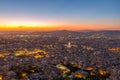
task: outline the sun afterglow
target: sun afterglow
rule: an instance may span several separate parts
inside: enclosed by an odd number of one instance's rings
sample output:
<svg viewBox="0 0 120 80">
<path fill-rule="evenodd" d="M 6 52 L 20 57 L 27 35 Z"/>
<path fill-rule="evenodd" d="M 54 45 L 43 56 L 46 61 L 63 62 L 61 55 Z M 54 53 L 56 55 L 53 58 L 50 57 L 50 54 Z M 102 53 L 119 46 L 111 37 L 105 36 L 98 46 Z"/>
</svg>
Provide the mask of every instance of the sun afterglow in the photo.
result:
<svg viewBox="0 0 120 80">
<path fill-rule="evenodd" d="M 53 30 L 51 29 L 55 28 L 56 25 L 48 22 L 46 21 L 47 22 L 33 20 L 19 20 L 15 19 L 17 20 L 11 20 L 4 22 L 1 24 L 0 25 L 0 30 Z"/>
<path fill-rule="evenodd" d="M 119 26 L 119 24 L 117 23 L 111 23 L 113 22 L 109 23 L 105 23 L 101 22 L 97 23 L 92 22 L 94 23 L 90 22 L 92 23 L 85 22 L 87 23 L 83 22 L 80 22 L 75 24 L 75 23 L 68 22 L 64 22 L 62 23 L 59 21 L 51 21 L 45 20 L 47 21 L 43 20 L 27 19 L 21 18 L 23 19 L 14 18 L 16 19 L 10 19 L 6 20 L 8 19 L 4 20 L 3 18 L 3 21 L 0 21 L 1 22 L 0 25 L 0 31 L 4 30 L 5 31 L 9 31 L 13 30 L 11 31 L 15 30 L 13 31 L 24 30 L 36 30 L 34 31 L 39 30 L 48 30 L 46 31 L 51 30 L 83 30 L 87 29 L 90 30 L 88 29 L 92 30 L 90 29 L 95 30 L 108 29 L 110 28 L 111 30 L 113 26 Z M 116 27 L 116 29 L 119 29 L 119 27 Z M 102 28 L 103 27 L 105 28 Z"/>
</svg>

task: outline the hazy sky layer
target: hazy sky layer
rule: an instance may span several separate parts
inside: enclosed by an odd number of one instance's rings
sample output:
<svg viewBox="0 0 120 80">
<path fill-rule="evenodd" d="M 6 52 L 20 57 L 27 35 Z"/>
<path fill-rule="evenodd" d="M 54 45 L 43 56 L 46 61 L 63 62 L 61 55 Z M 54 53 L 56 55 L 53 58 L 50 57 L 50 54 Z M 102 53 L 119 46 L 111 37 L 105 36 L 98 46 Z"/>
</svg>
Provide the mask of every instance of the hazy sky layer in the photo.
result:
<svg viewBox="0 0 120 80">
<path fill-rule="evenodd" d="M 44 26 L 60 26 L 56 28 L 64 29 L 64 27 L 68 28 L 69 25 L 72 30 L 74 26 L 75 31 L 77 29 L 116 29 L 120 29 L 120 0 L 0 0 L 0 25 L 5 26 Z"/>
</svg>

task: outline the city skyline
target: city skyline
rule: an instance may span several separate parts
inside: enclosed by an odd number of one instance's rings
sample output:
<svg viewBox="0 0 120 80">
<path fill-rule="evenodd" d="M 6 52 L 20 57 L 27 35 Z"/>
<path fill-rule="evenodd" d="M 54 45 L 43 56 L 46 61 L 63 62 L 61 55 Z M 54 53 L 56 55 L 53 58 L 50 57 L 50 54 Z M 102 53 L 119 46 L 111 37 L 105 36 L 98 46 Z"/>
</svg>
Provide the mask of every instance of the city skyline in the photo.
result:
<svg viewBox="0 0 120 80">
<path fill-rule="evenodd" d="M 120 1 L 118 0 L 35 0 L 37 1 L 31 0 L 1 0 L 0 3 L 0 30 L 120 30 L 120 4 L 119 6 Z"/>
</svg>

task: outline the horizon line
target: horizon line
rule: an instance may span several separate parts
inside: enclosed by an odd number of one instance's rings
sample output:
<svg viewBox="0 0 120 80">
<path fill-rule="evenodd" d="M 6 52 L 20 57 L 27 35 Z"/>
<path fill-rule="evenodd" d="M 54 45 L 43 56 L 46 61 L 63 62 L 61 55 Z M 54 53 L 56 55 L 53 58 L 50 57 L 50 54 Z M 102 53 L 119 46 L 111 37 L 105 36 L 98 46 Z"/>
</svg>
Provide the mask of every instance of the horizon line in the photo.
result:
<svg viewBox="0 0 120 80">
<path fill-rule="evenodd" d="M 77 32 L 80 31 L 120 31 L 120 30 L 116 29 L 112 29 L 112 30 L 111 29 L 107 29 L 95 30 L 89 29 L 79 30 L 68 30 L 64 29 L 62 30 L 0 30 L 0 32 L 48 32 L 61 31 L 70 31 L 75 32 L 73 31 Z"/>
</svg>

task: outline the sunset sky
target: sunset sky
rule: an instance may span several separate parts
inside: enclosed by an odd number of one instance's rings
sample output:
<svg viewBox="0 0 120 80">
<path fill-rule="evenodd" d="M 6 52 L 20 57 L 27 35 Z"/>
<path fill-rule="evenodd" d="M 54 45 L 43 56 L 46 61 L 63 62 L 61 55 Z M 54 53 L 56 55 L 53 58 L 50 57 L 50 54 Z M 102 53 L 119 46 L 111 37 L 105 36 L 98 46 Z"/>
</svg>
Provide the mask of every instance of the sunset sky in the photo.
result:
<svg viewBox="0 0 120 80">
<path fill-rule="evenodd" d="M 120 0 L 0 0 L 0 30 L 64 30 L 87 30 L 120 30 Z"/>
</svg>

